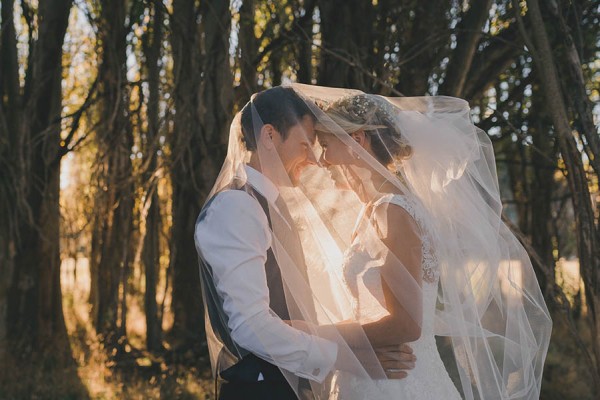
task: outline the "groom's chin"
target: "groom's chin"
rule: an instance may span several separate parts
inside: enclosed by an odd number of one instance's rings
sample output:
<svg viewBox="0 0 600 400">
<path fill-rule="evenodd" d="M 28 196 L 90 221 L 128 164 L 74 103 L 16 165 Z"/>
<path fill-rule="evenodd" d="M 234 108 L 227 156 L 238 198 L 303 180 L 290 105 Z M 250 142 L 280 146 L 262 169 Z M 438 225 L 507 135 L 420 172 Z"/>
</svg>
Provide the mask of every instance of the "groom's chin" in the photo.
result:
<svg viewBox="0 0 600 400">
<path fill-rule="evenodd" d="M 289 183 L 291 187 L 298 187 L 300 184 L 300 179 L 302 172 L 304 168 L 298 166 L 287 172 L 289 173 L 288 174 L 289 178 Z"/>
</svg>

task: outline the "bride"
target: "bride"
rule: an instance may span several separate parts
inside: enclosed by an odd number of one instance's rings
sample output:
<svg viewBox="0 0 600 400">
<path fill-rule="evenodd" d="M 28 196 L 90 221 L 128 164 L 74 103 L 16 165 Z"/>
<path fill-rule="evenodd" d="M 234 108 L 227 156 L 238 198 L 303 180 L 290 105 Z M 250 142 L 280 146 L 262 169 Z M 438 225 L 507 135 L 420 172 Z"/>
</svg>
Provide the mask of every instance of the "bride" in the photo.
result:
<svg viewBox="0 0 600 400">
<path fill-rule="evenodd" d="M 439 355 L 433 333 L 433 321 L 439 276 L 439 265 L 428 228 L 425 223 L 428 217 L 412 195 L 403 187 L 396 186 L 357 154 L 350 151 L 347 145 L 330 132 L 318 132 L 318 140 L 323 150 L 320 160 L 322 166 L 332 170 L 338 167 L 343 172 L 335 176 L 338 188 L 351 189 L 364 205 L 353 232 L 351 246 L 346 255 L 342 273 L 350 291 L 355 298 L 354 318 L 361 323 L 372 344 L 381 344 L 382 340 L 402 342 L 410 342 L 416 357 L 419 361 L 405 380 L 381 380 L 371 393 L 359 394 L 364 399 L 390 399 L 398 397 L 416 399 L 461 399 L 460 395 L 450 378 Z M 337 100 L 325 109 L 327 115 L 353 139 L 369 156 L 388 169 L 393 168 L 411 155 L 413 149 L 403 139 L 400 131 L 393 121 L 393 106 L 377 96 L 362 94 L 356 94 Z M 408 274 L 404 279 L 415 283 L 411 292 L 410 285 L 402 284 L 412 299 L 410 310 L 396 298 L 380 272 L 384 268 L 405 268 Z M 361 381 L 339 374 L 336 378 L 331 398 L 348 399 L 361 393 Z M 361 240 L 371 229 L 392 254 L 387 263 L 384 258 L 374 264 L 368 244 Z M 418 309 L 423 315 L 416 315 Z"/>
<path fill-rule="evenodd" d="M 329 399 L 508 399 L 539 399 L 541 375 L 549 339 L 551 322 L 527 254 L 501 220 L 501 205 L 492 148 L 489 139 L 471 123 L 466 101 L 445 97 L 391 99 L 350 90 L 294 85 L 297 90 L 314 104 L 318 141 L 321 147 L 320 166 L 328 170 L 336 189 L 327 189 L 322 174 L 316 169 L 306 171 L 304 190 L 330 231 L 345 250 L 342 265 L 336 272 L 339 284 L 328 287 L 349 304 L 349 319 L 360 325 L 372 346 L 384 346 L 409 342 L 418 361 L 405 379 L 366 379 L 341 370 L 333 376 Z M 453 355 L 442 361 L 435 336 L 444 337 Z M 362 205 L 358 211 L 342 199 L 353 197 Z M 349 220 L 355 221 L 353 229 L 347 230 Z M 311 193 L 311 184 L 319 188 Z M 344 232 L 352 232 L 344 241 Z"/>
</svg>

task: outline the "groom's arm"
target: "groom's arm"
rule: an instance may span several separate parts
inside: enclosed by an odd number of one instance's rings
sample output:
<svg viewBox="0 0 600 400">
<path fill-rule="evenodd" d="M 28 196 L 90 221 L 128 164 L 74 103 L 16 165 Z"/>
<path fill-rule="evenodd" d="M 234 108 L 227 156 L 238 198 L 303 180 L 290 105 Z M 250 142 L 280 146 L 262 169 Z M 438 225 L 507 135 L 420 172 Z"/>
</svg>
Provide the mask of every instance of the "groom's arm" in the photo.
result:
<svg viewBox="0 0 600 400">
<path fill-rule="evenodd" d="M 195 239 L 198 247 L 212 269 L 214 282 L 218 293 L 222 300 L 232 338 L 238 345 L 269 362 L 304 378 L 322 382 L 333 367 L 337 354 L 337 344 L 290 327 L 269 309 L 269 295 L 265 270 L 268 249 L 271 245 L 271 235 L 266 215 L 256 200 L 244 191 L 232 190 L 218 194 L 206 212 L 205 218 L 196 225 Z"/>
</svg>

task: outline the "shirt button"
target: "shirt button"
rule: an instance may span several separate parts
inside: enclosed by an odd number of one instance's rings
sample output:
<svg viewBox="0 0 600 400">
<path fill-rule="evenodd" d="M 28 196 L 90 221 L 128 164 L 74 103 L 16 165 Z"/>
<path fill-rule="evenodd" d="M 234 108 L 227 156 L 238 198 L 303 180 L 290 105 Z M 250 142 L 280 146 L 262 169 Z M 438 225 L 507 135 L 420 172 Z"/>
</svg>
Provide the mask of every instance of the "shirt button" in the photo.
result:
<svg viewBox="0 0 600 400">
<path fill-rule="evenodd" d="M 312 375 L 314 376 L 318 376 L 320 373 L 320 368 L 316 368 L 312 371 Z"/>
</svg>

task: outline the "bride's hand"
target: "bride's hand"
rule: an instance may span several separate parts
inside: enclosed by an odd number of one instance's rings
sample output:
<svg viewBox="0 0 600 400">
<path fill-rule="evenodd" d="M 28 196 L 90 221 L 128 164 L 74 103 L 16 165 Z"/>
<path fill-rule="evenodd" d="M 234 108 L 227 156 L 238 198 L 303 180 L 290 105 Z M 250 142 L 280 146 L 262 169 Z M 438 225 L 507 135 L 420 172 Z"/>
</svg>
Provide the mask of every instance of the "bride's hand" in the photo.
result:
<svg viewBox="0 0 600 400">
<path fill-rule="evenodd" d="M 373 348 L 380 364 L 384 370 L 388 379 L 403 379 L 407 377 L 409 371 L 415 368 L 416 357 L 411 347 L 406 344 L 395 344 Z M 311 334 L 314 329 L 311 329 L 311 325 L 304 321 L 298 320 L 283 320 L 284 323 L 304 332 Z"/>
<path fill-rule="evenodd" d="M 398 345 L 392 345 L 375 348 L 376 354 L 386 374 L 389 379 L 402 379 L 407 377 L 409 370 L 414 369 L 416 360 L 416 358 L 411 347 L 405 344 Z"/>
</svg>

